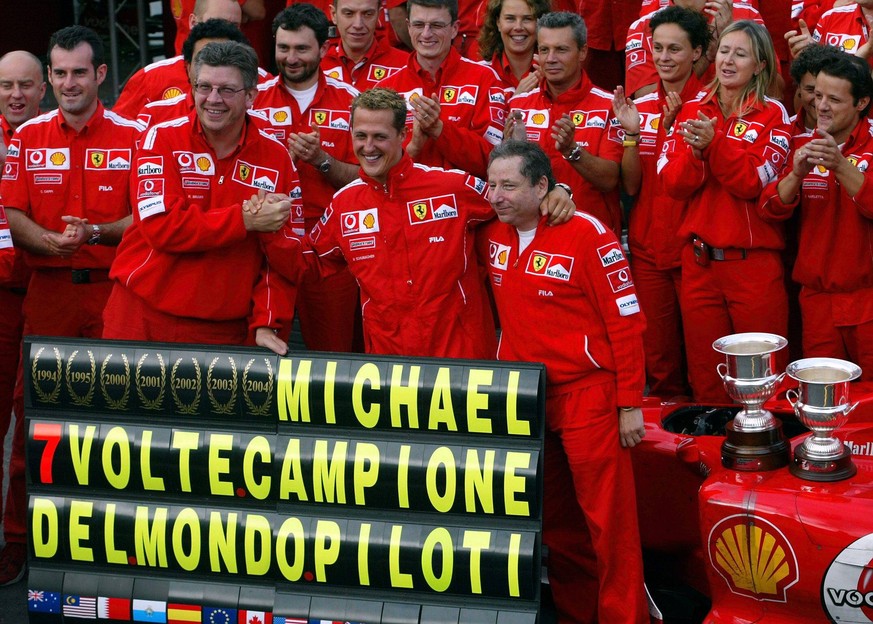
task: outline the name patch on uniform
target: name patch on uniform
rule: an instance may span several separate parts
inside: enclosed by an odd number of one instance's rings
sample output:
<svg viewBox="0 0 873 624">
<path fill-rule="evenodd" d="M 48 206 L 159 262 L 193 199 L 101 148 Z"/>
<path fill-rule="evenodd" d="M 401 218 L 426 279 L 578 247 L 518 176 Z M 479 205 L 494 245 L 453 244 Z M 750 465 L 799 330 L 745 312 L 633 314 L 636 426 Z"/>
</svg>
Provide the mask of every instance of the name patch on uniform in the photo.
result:
<svg viewBox="0 0 873 624">
<path fill-rule="evenodd" d="M 55 185 L 62 184 L 63 180 L 62 175 L 58 174 L 36 174 L 33 178 L 34 184 L 50 184 Z"/>
<path fill-rule="evenodd" d="M 26 149 L 26 170 L 70 170 L 70 163 L 69 148 L 41 148 L 39 149 Z"/>
<path fill-rule="evenodd" d="M 256 166 L 241 160 L 237 160 L 234 167 L 233 174 L 233 180 L 247 186 L 271 192 L 275 191 L 277 187 L 279 174 L 277 170 L 267 168 L 260 166 Z"/>
<path fill-rule="evenodd" d="M 186 177 L 182 177 L 182 188 L 197 189 L 210 189 L 210 183 L 209 179 Z"/>
<path fill-rule="evenodd" d="M 146 157 L 138 158 L 137 165 L 137 174 L 140 176 L 148 176 L 163 175 L 163 156 L 152 156 L 150 157 Z"/>
<path fill-rule="evenodd" d="M 204 175 L 215 175 L 215 166 L 211 155 L 207 153 L 196 153 L 185 151 L 175 151 L 173 154 L 178 164 L 180 173 L 194 173 Z"/>
<path fill-rule="evenodd" d="M 530 274 L 548 277 L 564 281 L 570 281 L 573 263 L 573 258 L 568 256 L 557 254 L 552 254 L 534 250 L 530 256 L 528 262 L 525 272 Z"/>
<path fill-rule="evenodd" d="M 153 215 L 164 213 L 166 212 L 163 196 L 156 196 L 158 197 L 148 198 L 143 200 L 138 203 L 138 211 L 141 221 Z"/>
<path fill-rule="evenodd" d="M 491 266 L 498 269 L 505 270 L 508 268 L 508 262 L 511 250 L 509 246 L 490 241 L 489 252 Z"/>
<path fill-rule="evenodd" d="M 598 248 L 597 253 L 603 267 L 608 267 L 625 259 L 619 243 L 616 241 Z"/>
<path fill-rule="evenodd" d="M 377 208 L 371 208 L 366 210 L 347 212 L 342 215 L 342 235 L 345 237 L 359 234 L 374 233 L 379 231 L 379 227 L 378 212 Z"/>
<path fill-rule="evenodd" d="M 454 194 L 450 194 L 436 197 L 416 200 L 407 203 L 407 207 L 409 215 L 410 224 L 414 225 L 432 221 L 458 217 L 458 212 L 456 200 Z"/>
<path fill-rule="evenodd" d="M 86 155 L 85 166 L 86 170 L 129 170 L 131 159 L 131 149 L 86 149 Z"/>
<path fill-rule="evenodd" d="M 633 286 L 633 281 L 628 268 L 624 268 L 608 273 L 607 277 L 613 292 L 617 293 Z"/>
<path fill-rule="evenodd" d="M 139 181 L 137 195 L 138 199 L 143 199 L 160 195 L 164 195 L 164 179 L 156 179 L 148 178 Z"/>
<path fill-rule="evenodd" d="M 371 248 L 375 248 L 376 244 L 376 240 L 374 236 L 362 238 L 355 239 L 350 241 L 349 246 L 351 251 L 362 249 Z"/>
<path fill-rule="evenodd" d="M 639 313 L 640 310 L 637 299 L 635 294 L 631 294 L 615 300 L 619 311 L 620 316 L 627 316 Z"/>
</svg>

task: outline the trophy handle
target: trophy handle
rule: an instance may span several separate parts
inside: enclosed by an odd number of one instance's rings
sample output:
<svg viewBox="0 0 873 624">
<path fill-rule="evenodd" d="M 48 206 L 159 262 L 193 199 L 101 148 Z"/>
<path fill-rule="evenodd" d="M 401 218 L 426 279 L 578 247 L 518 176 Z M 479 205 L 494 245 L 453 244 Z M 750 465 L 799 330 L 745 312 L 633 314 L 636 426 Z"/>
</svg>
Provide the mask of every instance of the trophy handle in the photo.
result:
<svg viewBox="0 0 873 624">
<path fill-rule="evenodd" d="M 795 407 L 798 400 L 799 396 L 797 389 L 791 388 L 786 391 L 786 398 L 793 408 Z"/>
<path fill-rule="evenodd" d="M 859 404 L 859 402 L 855 402 L 848 406 L 848 408 L 843 412 L 844 416 L 846 416 L 854 410 Z"/>
<path fill-rule="evenodd" d="M 720 362 L 722 363 L 717 364 L 716 369 L 721 379 L 724 381 L 724 379 L 727 374 L 727 364 L 724 362 Z"/>
</svg>

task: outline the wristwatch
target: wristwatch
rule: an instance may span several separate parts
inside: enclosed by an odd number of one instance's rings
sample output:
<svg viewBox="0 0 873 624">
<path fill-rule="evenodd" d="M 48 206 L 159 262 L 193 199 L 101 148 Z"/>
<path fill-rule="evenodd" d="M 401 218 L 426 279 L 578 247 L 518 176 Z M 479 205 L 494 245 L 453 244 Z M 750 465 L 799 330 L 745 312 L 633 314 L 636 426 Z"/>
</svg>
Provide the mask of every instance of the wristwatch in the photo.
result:
<svg viewBox="0 0 873 624">
<path fill-rule="evenodd" d="M 578 161 L 581 157 L 582 148 L 581 148 L 577 143 L 568 155 L 564 156 L 565 159 L 572 162 Z"/>
<path fill-rule="evenodd" d="M 328 157 L 320 164 L 316 167 L 320 173 L 327 173 L 330 169 L 332 165 L 332 160 L 330 156 L 326 156 Z"/>
<path fill-rule="evenodd" d="M 91 235 L 87 242 L 88 245 L 98 245 L 102 232 L 100 226 L 96 224 L 91 224 Z"/>
</svg>

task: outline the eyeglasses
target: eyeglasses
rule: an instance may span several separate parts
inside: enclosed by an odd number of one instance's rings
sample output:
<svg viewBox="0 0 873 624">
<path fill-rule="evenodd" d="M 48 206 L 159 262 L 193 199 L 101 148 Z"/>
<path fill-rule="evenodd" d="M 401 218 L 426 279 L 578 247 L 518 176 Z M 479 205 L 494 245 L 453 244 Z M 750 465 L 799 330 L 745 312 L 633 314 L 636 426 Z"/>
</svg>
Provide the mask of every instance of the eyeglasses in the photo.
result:
<svg viewBox="0 0 873 624">
<path fill-rule="evenodd" d="M 195 83 L 193 86 L 194 91 L 199 95 L 208 96 L 215 90 L 222 99 L 230 99 L 238 93 L 246 90 L 245 87 L 237 89 L 227 86 L 216 87 L 207 83 Z"/>
<path fill-rule="evenodd" d="M 411 22 L 407 22 L 410 28 L 416 31 L 422 31 L 428 26 L 432 32 L 439 33 L 445 30 L 451 26 L 451 23 L 439 22 L 432 22 L 415 21 Z"/>
</svg>

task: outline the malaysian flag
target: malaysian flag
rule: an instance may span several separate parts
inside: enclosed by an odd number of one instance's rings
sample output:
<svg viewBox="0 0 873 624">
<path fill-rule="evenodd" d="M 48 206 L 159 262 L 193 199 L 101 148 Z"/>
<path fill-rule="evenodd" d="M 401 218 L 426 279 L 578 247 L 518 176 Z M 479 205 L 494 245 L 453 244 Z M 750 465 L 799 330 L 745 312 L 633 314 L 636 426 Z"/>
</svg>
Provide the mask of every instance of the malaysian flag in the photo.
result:
<svg viewBox="0 0 873 624">
<path fill-rule="evenodd" d="M 97 615 L 96 607 L 97 603 L 96 597 L 89 597 L 74 595 L 65 595 L 63 599 L 63 616 L 73 618 L 96 619 Z"/>
</svg>

